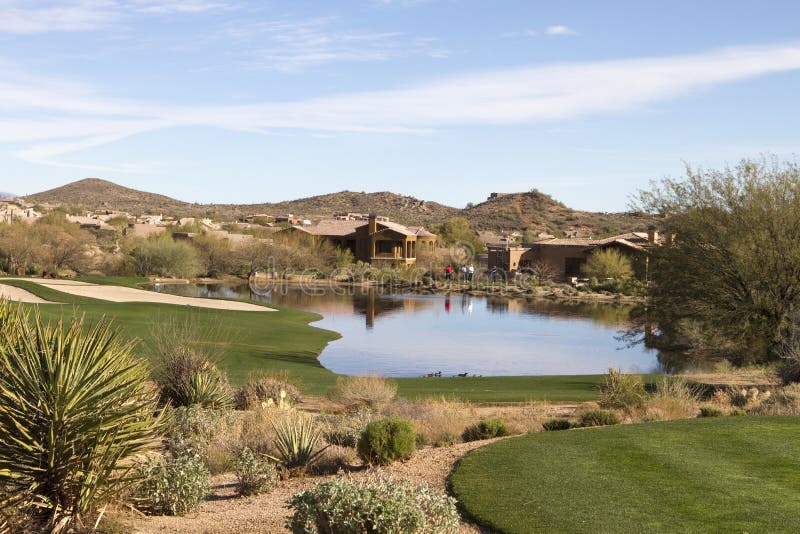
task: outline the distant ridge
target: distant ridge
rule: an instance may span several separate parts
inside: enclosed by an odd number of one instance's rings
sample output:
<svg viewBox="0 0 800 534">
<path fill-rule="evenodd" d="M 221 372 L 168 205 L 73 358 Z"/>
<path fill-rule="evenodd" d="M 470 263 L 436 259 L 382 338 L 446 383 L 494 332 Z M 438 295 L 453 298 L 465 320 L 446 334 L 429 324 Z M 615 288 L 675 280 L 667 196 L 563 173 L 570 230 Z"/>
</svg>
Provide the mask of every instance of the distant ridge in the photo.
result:
<svg viewBox="0 0 800 534">
<path fill-rule="evenodd" d="M 276 215 L 292 214 L 312 219 L 327 218 L 338 212 L 378 213 L 403 224 L 429 226 L 443 222 L 453 217 L 465 217 L 475 230 L 488 230 L 503 233 L 526 230 L 556 233 L 571 232 L 599 236 L 644 229 L 653 219 L 638 213 L 598 213 L 573 210 L 549 196 L 536 190 L 520 193 L 497 194 L 483 202 L 461 209 L 390 192 L 378 192 L 372 193 L 345 191 L 281 202 L 240 205 L 224 204 L 198 204 L 181 201 L 165 196 L 124 187 L 102 179 L 87 178 L 53 189 L 24 197 L 29 202 L 86 210 L 104 209 L 129 212 L 133 214 L 154 213 L 177 216 L 201 216 L 231 219 L 236 217 L 261 213 Z"/>
<path fill-rule="evenodd" d="M 0 192 L 0 198 L 5 199 L 17 198 L 17 195 L 10 193 L 4 192 Z"/>
</svg>

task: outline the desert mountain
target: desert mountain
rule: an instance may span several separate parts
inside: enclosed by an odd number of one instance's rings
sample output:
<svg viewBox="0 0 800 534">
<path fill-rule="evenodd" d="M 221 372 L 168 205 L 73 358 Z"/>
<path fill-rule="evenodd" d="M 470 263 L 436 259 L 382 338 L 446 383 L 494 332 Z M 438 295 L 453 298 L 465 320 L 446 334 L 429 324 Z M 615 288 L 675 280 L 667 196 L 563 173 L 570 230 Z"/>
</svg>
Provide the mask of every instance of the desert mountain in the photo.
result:
<svg viewBox="0 0 800 534">
<path fill-rule="evenodd" d="M 453 217 L 465 217 L 475 229 L 500 232 L 521 231 L 526 229 L 558 233 L 577 230 L 582 234 L 601 235 L 645 229 L 651 218 L 635 213 L 599 213 L 573 210 L 549 196 L 536 190 L 522 193 L 498 194 L 481 203 L 462 209 L 389 192 L 368 193 L 345 191 L 282 202 L 239 205 L 188 203 L 161 195 L 130 189 L 101 179 L 87 178 L 64 186 L 25 197 L 27 201 L 72 209 L 89 210 L 103 209 L 124 211 L 135 214 L 150 213 L 162 213 L 177 216 L 204 216 L 228 218 L 260 213 L 275 215 L 291 214 L 314 220 L 331 216 L 336 212 L 378 213 L 403 224 L 431 226 Z"/>
</svg>

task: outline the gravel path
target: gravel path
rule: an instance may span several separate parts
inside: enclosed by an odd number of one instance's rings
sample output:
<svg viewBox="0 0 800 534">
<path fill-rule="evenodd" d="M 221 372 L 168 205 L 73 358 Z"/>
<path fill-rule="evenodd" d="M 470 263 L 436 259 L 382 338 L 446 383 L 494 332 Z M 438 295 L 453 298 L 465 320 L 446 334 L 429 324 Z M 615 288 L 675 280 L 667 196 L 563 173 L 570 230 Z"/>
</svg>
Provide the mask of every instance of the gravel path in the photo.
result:
<svg viewBox="0 0 800 534">
<path fill-rule="evenodd" d="M 275 310 L 271 308 L 245 302 L 214 299 L 179 296 L 132 288 L 107 285 L 99 285 L 69 280 L 59 280 L 24 278 L 13 279 L 7 280 L 21 280 L 31 282 L 72 295 L 114 302 L 144 302 L 181 305 L 224 310 L 266 312 Z M 36 301 L 23 300 L 9 297 L 13 300 L 20 300 L 24 302 L 47 302 L 40 299 Z M 26 291 L 20 290 L 34 298 L 39 298 Z M 0 289 L 9 287 L 0 284 Z"/>
<path fill-rule="evenodd" d="M 214 477 L 211 496 L 202 505 L 198 512 L 182 517 L 158 517 L 138 518 L 132 522 L 134 533 L 141 534 L 174 533 L 191 534 L 219 533 L 224 534 L 277 533 L 287 532 L 284 525 L 289 513 L 285 503 L 289 497 L 312 487 L 317 483 L 333 477 L 310 477 L 303 479 L 291 479 L 279 482 L 278 488 L 270 494 L 245 498 L 236 497 L 234 487 L 236 478 L 230 474 Z M 443 491 L 446 486 L 446 481 L 456 462 L 468 452 L 490 441 L 481 441 L 459 444 L 449 447 L 422 449 L 409 461 L 371 470 L 372 474 L 377 473 L 397 479 L 408 479 L 418 483 L 424 482 Z M 463 521 L 460 532 L 464 534 L 477 534 L 488 532 Z M 366 470 L 353 472 L 351 476 L 356 479 L 365 478 L 368 474 Z"/>
</svg>

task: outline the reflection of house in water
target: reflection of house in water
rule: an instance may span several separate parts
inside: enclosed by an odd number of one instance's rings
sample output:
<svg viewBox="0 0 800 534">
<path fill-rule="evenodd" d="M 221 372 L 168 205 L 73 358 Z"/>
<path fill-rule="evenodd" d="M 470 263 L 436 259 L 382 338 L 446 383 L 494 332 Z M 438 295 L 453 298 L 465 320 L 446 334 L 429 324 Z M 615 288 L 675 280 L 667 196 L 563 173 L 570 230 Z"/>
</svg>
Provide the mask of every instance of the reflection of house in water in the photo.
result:
<svg viewBox="0 0 800 534">
<path fill-rule="evenodd" d="M 356 312 L 364 313 L 366 320 L 366 326 L 370 328 L 374 327 L 376 317 L 380 315 L 388 315 L 399 312 L 410 313 L 420 312 L 424 310 L 433 308 L 437 304 L 437 299 L 413 298 L 387 298 L 383 296 L 372 287 L 360 295 L 356 295 L 353 301 L 353 306 Z"/>
</svg>

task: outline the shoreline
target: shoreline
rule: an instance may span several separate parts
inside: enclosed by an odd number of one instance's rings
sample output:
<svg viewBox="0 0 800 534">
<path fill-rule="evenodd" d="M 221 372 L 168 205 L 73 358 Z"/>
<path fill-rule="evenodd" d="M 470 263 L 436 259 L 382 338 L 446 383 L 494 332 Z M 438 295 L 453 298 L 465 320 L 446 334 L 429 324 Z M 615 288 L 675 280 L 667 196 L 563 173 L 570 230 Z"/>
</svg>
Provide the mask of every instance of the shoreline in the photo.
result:
<svg viewBox="0 0 800 534">
<path fill-rule="evenodd" d="M 456 295 L 513 299 L 537 299 L 585 302 L 602 302 L 612 304 L 646 304 L 647 297 L 580 291 L 566 284 L 551 284 L 529 288 L 514 286 L 482 286 L 464 284 L 434 285 L 425 285 L 421 283 L 398 283 L 371 281 L 357 282 L 301 277 L 290 277 L 276 280 L 273 285 L 296 288 L 311 288 L 318 289 L 322 287 L 361 289 L 375 289 L 394 294 L 451 296 Z M 150 278 L 150 285 L 188 285 L 197 284 L 238 286 L 247 284 L 248 280 L 234 277 L 224 278 L 188 278 L 184 279 Z"/>
</svg>

